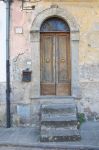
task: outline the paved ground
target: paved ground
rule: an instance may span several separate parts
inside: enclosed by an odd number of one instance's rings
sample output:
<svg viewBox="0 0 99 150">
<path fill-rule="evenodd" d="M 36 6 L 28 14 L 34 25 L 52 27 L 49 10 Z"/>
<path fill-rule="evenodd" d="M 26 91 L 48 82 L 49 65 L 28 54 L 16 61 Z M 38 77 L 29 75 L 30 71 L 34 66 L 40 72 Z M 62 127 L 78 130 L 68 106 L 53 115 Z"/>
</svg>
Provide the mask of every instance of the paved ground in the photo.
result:
<svg viewBox="0 0 99 150">
<path fill-rule="evenodd" d="M 64 150 L 62 149 L 69 150 L 99 150 L 99 122 L 84 122 L 86 123 L 82 124 L 80 131 L 81 135 L 81 141 L 77 142 L 70 142 L 54 143 L 56 142 L 48 143 L 40 143 L 39 140 L 39 131 L 38 129 L 28 128 L 12 128 L 8 129 L 4 128 L 0 128 L 0 150 L 51 150 Z"/>
</svg>

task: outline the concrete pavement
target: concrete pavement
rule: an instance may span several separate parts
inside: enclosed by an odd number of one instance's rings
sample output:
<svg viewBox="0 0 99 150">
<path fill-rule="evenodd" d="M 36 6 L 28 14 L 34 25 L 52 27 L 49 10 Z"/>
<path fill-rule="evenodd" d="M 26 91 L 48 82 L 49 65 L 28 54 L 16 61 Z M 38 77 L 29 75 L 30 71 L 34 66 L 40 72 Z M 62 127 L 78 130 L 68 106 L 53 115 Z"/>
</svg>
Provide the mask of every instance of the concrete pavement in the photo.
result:
<svg viewBox="0 0 99 150">
<path fill-rule="evenodd" d="M 39 138 L 39 129 L 33 128 L 12 128 L 8 129 L 4 128 L 0 128 L 0 150 L 51 150 L 64 150 L 62 149 L 69 150 L 99 150 L 99 121 L 95 122 L 87 122 L 83 123 L 80 129 L 81 139 L 81 141 L 77 142 L 60 142 L 62 143 L 56 142 L 44 143 L 40 143 Z"/>
</svg>

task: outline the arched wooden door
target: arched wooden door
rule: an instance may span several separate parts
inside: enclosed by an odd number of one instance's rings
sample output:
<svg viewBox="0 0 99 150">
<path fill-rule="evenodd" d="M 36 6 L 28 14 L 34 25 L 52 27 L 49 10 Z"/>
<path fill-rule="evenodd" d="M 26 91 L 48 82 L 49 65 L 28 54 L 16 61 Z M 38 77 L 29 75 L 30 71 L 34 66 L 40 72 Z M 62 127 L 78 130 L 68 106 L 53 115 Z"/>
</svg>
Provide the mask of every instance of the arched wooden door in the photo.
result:
<svg viewBox="0 0 99 150">
<path fill-rule="evenodd" d="M 70 95 L 71 93 L 71 72 L 70 47 L 70 34 L 68 25 L 62 20 L 57 18 L 51 18 L 49 19 L 48 19 L 42 24 L 41 29 L 41 41 L 40 58 L 41 58 L 40 65 L 41 71 L 40 69 L 41 75 L 41 81 L 40 85 L 41 89 L 41 95 L 50 95 L 63 96 Z"/>
</svg>

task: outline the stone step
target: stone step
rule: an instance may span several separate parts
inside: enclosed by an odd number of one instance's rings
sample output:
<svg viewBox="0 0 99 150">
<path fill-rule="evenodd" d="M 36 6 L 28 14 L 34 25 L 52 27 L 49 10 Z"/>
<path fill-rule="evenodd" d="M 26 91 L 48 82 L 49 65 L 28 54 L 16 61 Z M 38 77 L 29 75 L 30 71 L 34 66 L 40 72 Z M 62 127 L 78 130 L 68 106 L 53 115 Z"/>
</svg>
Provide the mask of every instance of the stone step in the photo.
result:
<svg viewBox="0 0 99 150">
<path fill-rule="evenodd" d="M 75 141 L 80 140 L 80 135 L 78 130 L 77 129 L 73 129 L 59 128 L 44 128 L 46 129 L 42 128 L 44 129 L 41 128 L 41 135 L 40 140 L 43 142 L 57 142 L 61 141 L 59 142 L 70 141 Z"/>
<path fill-rule="evenodd" d="M 56 114 L 42 114 L 41 117 L 41 121 L 50 121 L 48 122 L 52 121 L 56 122 L 54 121 L 58 122 L 56 121 L 63 121 L 61 122 L 66 121 L 66 122 L 73 121 L 77 121 L 77 119 L 76 114 L 71 115 L 70 113 L 70 115 Z"/>
<path fill-rule="evenodd" d="M 77 128 L 77 122 L 78 124 L 77 119 L 76 115 L 67 115 L 69 116 L 64 115 L 66 116 L 60 115 L 55 114 L 57 115 L 50 115 L 50 117 L 47 113 L 46 115 L 42 115 L 41 120 L 41 125 L 43 125 L 50 126 L 48 125 L 52 126 L 61 127 L 67 126 L 65 127 L 70 126 L 76 126 Z"/>
<path fill-rule="evenodd" d="M 70 113 L 75 114 L 76 112 L 76 106 L 73 104 L 44 104 L 46 105 L 42 105 L 41 110 L 42 108 L 42 113 L 46 113 L 53 114 L 51 113 L 58 114 L 65 114 Z"/>
<path fill-rule="evenodd" d="M 77 129 L 78 123 L 77 121 L 41 121 L 41 127 L 43 125 L 53 127 L 53 126 L 56 127 L 67 127 L 76 126 Z"/>
<path fill-rule="evenodd" d="M 36 102 L 37 100 L 40 101 L 41 106 L 43 104 L 59 104 L 57 103 L 65 104 L 63 103 L 68 104 L 72 104 L 70 103 L 75 104 L 75 101 L 73 97 L 69 96 L 42 96 L 39 98 L 35 98 Z"/>
<path fill-rule="evenodd" d="M 80 137 L 79 132 L 77 128 L 77 122 L 78 124 L 77 117 L 77 113 L 76 106 L 72 98 L 71 100 L 70 98 L 71 102 L 69 101 L 65 103 L 60 103 L 61 101 L 61 99 L 59 103 L 54 103 L 54 101 L 53 99 L 53 103 L 46 103 L 41 105 L 41 118 L 40 116 L 41 122 L 41 142 L 56 142 L 73 141 L 80 140 Z"/>
<path fill-rule="evenodd" d="M 78 128 L 75 126 L 65 126 L 61 127 L 63 126 L 55 127 L 57 126 L 53 126 L 47 125 L 49 126 L 43 125 L 41 126 L 41 130 L 44 130 L 49 131 L 51 129 L 60 130 L 58 129 L 63 130 L 63 129 L 70 130 L 74 130 L 72 129 L 76 130 Z"/>
<path fill-rule="evenodd" d="M 50 109 L 50 108 L 54 109 L 58 109 L 71 107 L 75 107 L 77 105 L 70 103 L 65 104 L 67 103 L 56 103 L 58 104 L 55 103 L 51 104 L 53 103 L 49 104 L 50 103 L 46 104 L 43 104 L 42 106 L 43 110 L 45 108 Z"/>
<path fill-rule="evenodd" d="M 44 127 L 41 127 L 41 133 L 44 135 L 48 134 L 47 135 L 49 136 L 54 135 L 58 136 L 65 135 L 69 135 L 67 136 L 73 135 L 77 133 L 78 135 L 78 130 L 74 128 L 68 129 L 70 128 L 53 128 L 55 127 L 52 128 L 48 127 L 50 128 L 46 128 L 46 126 L 42 126 Z"/>
</svg>

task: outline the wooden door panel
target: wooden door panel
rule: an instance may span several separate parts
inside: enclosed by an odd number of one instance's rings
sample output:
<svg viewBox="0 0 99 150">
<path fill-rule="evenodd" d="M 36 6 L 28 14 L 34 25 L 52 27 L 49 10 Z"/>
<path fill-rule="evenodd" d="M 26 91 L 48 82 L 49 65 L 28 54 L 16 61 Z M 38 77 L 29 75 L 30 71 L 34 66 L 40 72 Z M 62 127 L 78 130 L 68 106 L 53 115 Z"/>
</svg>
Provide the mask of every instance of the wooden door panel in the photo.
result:
<svg viewBox="0 0 99 150">
<path fill-rule="evenodd" d="M 44 95 L 55 95 L 55 82 L 54 75 L 54 71 L 53 54 L 54 53 L 53 50 L 54 50 L 53 45 L 53 35 L 47 34 L 43 34 L 41 37 L 41 94 Z"/>
<path fill-rule="evenodd" d="M 57 63 L 58 67 L 58 74 L 57 72 L 58 79 L 58 83 L 62 83 L 66 82 L 68 77 L 67 74 L 67 60 L 66 47 L 66 43 L 67 45 L 66 40 L 66 36 L 64 35 L 58 35 L 57 38 L 57 44 L 58 48 L 57 46 L 58 59 L 57 57 L 58 61 L 58 65 Z"/>
<path fill-rule="evenodd" d="M 67 96 L 71 94 L 71 87 L 70 83 L 65 83 L 67 84 L 63 83 L 65 84 L 61 83 L 58 83 L 56 86 L 56 95 L 59 96 Z"/>
<path fill-rule="evenodd" d="M 45 84 L 47 83 L 41 83 L 41 94 L 44 95 L 56 95 L 55 84 L 49 83 Z"/>
<path fill-rule="evenodd" d="M 42 45 L 41 56 L 41 69 L 42 67 L 41 74 L 42 74 L 41 77 L 41 82 L 49 82 L 47 83 L 53 82 L 54 78 L 53 80 L 53 37 L 51 36 L 46 36 L 48 35 L 44 36 L 43 35 L 42 43 L 43 41 Z"/>
<path fill-rule="evenodd" d="M 69 52 L 70 54 L 69 46 L 67 45 L 71 44 L 69 42 L 69 37 L 67 33 L 67 35 L 65 34 L 58 34 L 57 37 L 57 58 L 58 62 L 57 60 L 58 63 L 56 63 L 57 67 L 56 71 L 58 72 L 56 74 L 57 78 L 56 93 L 56 95 L 67 96 L 65 95 L 70 95 L 71 91 L 71 86 L 70 81 L 69 77 L 70 79 L 70 73 L 69 75 L 70 71 L 69 65 L 70 61 L 70 56 Z"/>
</svg>

